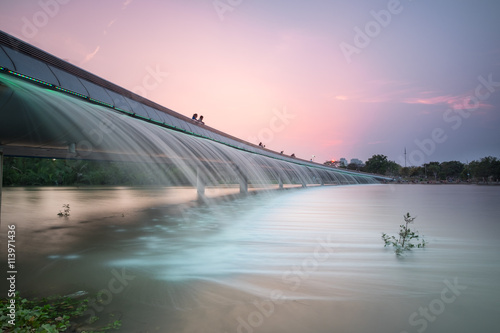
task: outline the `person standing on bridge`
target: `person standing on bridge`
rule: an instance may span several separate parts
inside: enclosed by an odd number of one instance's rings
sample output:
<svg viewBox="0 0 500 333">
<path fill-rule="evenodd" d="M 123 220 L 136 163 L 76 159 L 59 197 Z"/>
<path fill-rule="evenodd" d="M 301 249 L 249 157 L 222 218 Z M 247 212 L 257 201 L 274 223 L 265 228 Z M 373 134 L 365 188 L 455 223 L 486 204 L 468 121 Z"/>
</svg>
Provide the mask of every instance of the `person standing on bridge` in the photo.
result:
<svg viewBox="0 0 500 333">
<path fill-rule="evenodd" d="M 198 115 L 196 112 L 194 115 L 193 113 L 192 120 L 197 120 Z"/>
<path fill-rule="evenodd" d="M 202 114 L 198 120 L 198 122 L 201 122 L 199 123 L 204 124 L 203 119 L 204 118 Z"/>
</svg>

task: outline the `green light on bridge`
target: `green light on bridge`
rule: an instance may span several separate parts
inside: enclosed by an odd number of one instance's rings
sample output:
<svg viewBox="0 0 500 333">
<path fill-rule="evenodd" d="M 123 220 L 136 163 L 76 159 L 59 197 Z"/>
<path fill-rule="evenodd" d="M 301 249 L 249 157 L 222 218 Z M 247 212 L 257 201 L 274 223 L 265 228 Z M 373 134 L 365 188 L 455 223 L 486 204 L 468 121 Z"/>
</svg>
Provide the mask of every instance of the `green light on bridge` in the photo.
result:
<svg viewBox="0 0 500 333">
<path fill-rule="evenodd" d="M 150 118 L 142 116 L 142 115 L 135 114 L 135 117 L 149 121 L 150 119 Z"/>
<path fill-rule="evenodd" d="M 32 77 L 22 74 L 9 70 L 9 73 L 25 79 L 27 79 L 35 82 L 41 84 L 51 87 L 53 87 L 53 85 L 49 83 Z"/>
<path fill-rule="evenodd" d="M 165 123 L 152 118 L 150 118 L 151 121 L 158 124 L 163 125 L 165 125 Z"/>
<path fill-rule="evenodd" d="M 90 98 L 88 99 L 98 104 L 102 105 L 112 108 L 114 107 L 110 104 L 100 101 L 96 99 L 88 97 Z"/>
<path fill-rule="evenodd" d="M 60 91 L 74 95 L 82 98 L 87 99 L 87 96 L 84 95 L 67 89 L 56 86 L 55 85 L 55 89 L 56 89 Z"/>
</svg>

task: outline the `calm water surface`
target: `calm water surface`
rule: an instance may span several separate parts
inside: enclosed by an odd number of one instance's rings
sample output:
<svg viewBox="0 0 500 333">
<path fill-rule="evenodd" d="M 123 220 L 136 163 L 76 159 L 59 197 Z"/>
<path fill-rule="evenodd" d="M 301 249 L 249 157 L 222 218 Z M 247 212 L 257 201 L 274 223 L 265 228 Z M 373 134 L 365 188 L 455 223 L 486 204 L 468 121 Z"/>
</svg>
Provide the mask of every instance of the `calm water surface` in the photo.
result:
<svg viewBox="0 0 500 333">
<path fill-rule="evenodd" d="M 197 204 L 194 190 L 186 188 L 8 188 L 3 191 L 1 242 L 5 245 L 7 224 L 15 224 L 17 232 L 18 289 L 25 296 L 42 296 L 71 293 L 82 290 L 94 293 L 101 291 L 102 302 L 93 309 L 104 322 L 112 314 L 123 321 L 122 332 L 461 332 L 497 332 L 500 309 L 500 187 L 467 185 L 363 185 L 355 186 L 322 187 L 267 193 L 208 204 Z M 417 217 L 414 226 L 430 245 L 424 249 L 417 249 L 398 259 L 389 248 L 384 248 L 380 236 L 382 232 L 396 235 L 406 212 Z M 56 216 L 64 203 L 70 203 L 71 214 L 68 218 Z M 234 189 L 212 189 L 207 192 L 210 196 L 233 193 Z M 2 263 L 7 255 L 2 245 Z"/>
</svg>

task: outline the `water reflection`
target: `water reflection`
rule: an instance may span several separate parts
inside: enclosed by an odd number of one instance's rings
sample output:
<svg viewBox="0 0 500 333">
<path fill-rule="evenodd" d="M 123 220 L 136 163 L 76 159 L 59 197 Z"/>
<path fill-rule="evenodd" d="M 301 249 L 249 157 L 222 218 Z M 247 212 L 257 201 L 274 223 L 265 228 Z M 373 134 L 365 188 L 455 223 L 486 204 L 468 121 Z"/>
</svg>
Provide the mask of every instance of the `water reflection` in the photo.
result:
<svg viewBox="0 0 500 333">
<path fill-rule="evenodd" d="M 134 189 L 130 188 L 60 189 L 8 189 L 4 194 L 2 234 L 7 223 L 15 222 L 19 229 L 20 261 L 24 264 L 19 288 L 33 294 L 67 293 L 83 290 L 94 292 L 106 287 L 117 271 L 132 277 L 123 293 L 115 295 L 105 311 L 120 311 L 124 313 L 124 327 L 127 332 L 152 331 L 171 332 L 258 332 L 359 332 L 416 331 L 424 327 L 408 321 L 412 314 L 439 298 L 447 282 L 465 286 L 465 290 L 427 323 L 425 332 L 468 332 L 479 327 L 483 330 L 494 329 L 500 291 L 497 286 L 500 269 L 500 227 L 498 223 L 500 188 L 471 186 L 364 185 L 348 187 L 328 187 L 267 193 L 205 205 L 196 203 L 192 189 Z M 388 249 L 383 248 L 380 232 L 396 234 L 406 211 L 417 216 L 415 226 L 429 243 L 429 247 L 398 258 Z M 71 215 L 68 219 L 56 217 L 61 203 L 71 203 Z"/>
</svg>

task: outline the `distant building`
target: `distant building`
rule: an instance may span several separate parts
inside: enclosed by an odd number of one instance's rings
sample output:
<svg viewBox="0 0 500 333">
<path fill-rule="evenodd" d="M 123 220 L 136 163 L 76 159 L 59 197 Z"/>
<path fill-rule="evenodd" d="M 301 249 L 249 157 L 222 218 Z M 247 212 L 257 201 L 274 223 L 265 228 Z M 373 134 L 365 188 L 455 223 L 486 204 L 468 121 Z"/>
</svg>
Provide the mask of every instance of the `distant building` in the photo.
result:
<svg viewBox="0 0 500 333">
<path fill-rule="evenodd" d="M 360 166 L 363 166 L 364 165 L 363 161 L 360 160 L 356 158 L 352 158 L 350 163 L 353 164 Z"/>
<path fill-rule="evenodd" d="M 348 163 L 346 159 L 347 158 L 340 158 L 340 166 L 343 167 L 347 167 Z"/>
</svg>

